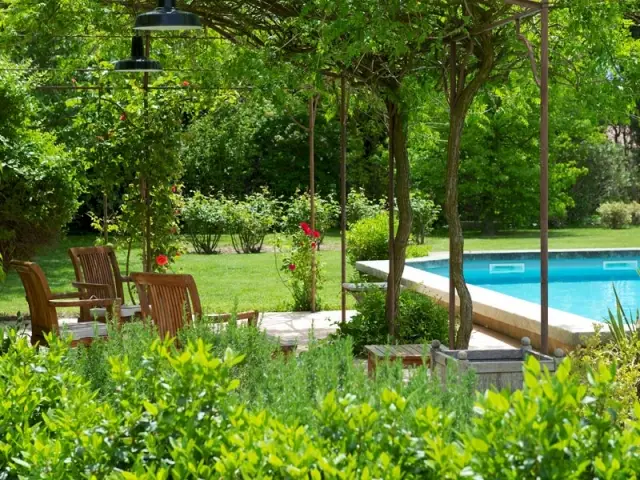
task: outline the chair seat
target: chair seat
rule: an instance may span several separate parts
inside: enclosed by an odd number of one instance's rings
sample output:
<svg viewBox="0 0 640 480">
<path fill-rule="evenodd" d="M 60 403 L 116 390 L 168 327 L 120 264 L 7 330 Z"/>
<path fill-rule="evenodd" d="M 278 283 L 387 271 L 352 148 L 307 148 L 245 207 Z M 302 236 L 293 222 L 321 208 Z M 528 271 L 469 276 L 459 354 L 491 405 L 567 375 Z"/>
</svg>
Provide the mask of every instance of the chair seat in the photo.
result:
<svg viewBox="0 0 640 480">
<path fill-rule="evenodd" d="M 120 309 L 120 318 L 129 318 L 140 314 L 142 308 L 138 305 L 122 305 Z M 105 318 L 107 314 L 107 308 L 91 308 L 90 313 L 91 318 Z"/>
<path fill-rule="evenodd" d="M 99 337 L 106 337 L 108 333 L 107 330 L 107 325 L 95 322 L 88 323 L 87 321 L 83 323 L 72 323 L 61 326 L 61 331 L 64 334 L 72 334 L 72 341 L 81 341 L 81 340 Z"/>
</svg>

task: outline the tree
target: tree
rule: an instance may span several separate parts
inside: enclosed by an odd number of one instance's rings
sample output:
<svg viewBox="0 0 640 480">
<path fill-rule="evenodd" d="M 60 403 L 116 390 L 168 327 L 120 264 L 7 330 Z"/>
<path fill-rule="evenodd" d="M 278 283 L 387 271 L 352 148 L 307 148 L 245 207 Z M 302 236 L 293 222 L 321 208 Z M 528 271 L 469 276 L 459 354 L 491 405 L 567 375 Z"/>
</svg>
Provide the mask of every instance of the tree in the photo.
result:
<svg viewBox="0 0 640 480">
<path fill-rule="evenodd" d="M 77 167 L 63 147 L 56 143 L 55 136 L 40 130 L 37 120 L 37 103 L 30 93 L 33 79 L 18 69 L 27 65 L 16 65 L 0 56 L 0 110 L 4 113 L 0 117 L 0 234 L 0 255 L 3 261 L 3 268 L 6 272 L 13 258 L 29 259 L 39 247 L 55 240 L 66 224 L 70 221 L 78 206 L 77 199 L 80 189 L 77 174 Z"/>
</svg>

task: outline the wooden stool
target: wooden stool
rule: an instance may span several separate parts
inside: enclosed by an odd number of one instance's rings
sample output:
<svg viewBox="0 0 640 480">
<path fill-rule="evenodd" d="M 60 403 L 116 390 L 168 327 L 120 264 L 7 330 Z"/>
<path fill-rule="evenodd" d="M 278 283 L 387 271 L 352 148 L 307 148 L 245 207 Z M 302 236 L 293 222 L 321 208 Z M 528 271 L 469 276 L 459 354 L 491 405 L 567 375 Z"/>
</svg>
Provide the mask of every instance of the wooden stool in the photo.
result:
<svg viewBox="0 0 640 480">
<path fill-rule="evenodd" d="M 412 366 L 428 365 L 430 361 L 430 346 L 418 344 L 411 345 L 369 345 L 364 347 L 368 354 L 368 374 L 373 377 L 377 364 L 380 360 L 387 359 L 394 362 L 397 358 L 402 360 L 403 367 Z"/>
</svg>

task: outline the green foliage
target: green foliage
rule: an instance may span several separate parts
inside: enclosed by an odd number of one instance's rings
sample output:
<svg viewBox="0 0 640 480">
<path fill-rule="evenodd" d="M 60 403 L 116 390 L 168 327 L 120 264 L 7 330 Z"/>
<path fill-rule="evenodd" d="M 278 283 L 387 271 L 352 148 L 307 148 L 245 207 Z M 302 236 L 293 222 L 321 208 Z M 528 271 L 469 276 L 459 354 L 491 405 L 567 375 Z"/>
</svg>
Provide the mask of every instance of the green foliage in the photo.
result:
<svg viewBox="0 0 640 480">
<path fill-rule="evenodd" d="M 628 205 L 632 216 L 631 224 L 636 226 L 640 225 L 640 203 L 636 202 L 632 202 Z"/>
<path fill-rule="evenodd" d="M 316 310 L 322 309 L 320 300 L 316 295 L 316 303 L 312 304 L 312 288 L 314 276 L 316 292 L 322 289 L 323 267 L 314 253 L 318 247 L 318 242 L 321 236 L 319 232 L 311 229 L 307 223 L 303 222 L 298 226 L 298 231 L 291 236 L 291 244 L 289 252 L 283 257 L 280 269 L 288 280 L 285 282 L 293 297 L 292 310 L 297 311 L 312 311 L 315 304 Z"/>
<path fill-rule="evenodd" d="M 185 230 L 196 253 L 212 254 L 217 252 L 217 248 L 221 235 L 227 231 L 228 222 L 227 219 L 228 201 L 223 197 L 214 197 L 206 196 L 199 192 L 195 192 L 192 197 L 187 199 L 181 213 L 181 217 L 184 224 Z"/>
<path fill-rule="evenodd" d="M 36 113 L 36 103 L 30 92 L 33 81 L 22 72 L 14 69 L 27 67 L 13 64 L 0 57 L 0 107 L 4 113 L 0 118 L 0 254 L 3 258 L 3 267 L 5 271 L 13 258 L 30 259 L 38 247 L 55 241 L 78 208 L 78 197 L 81 191 L 78 166 L 62 145 L 58 144 L 55 136 L 40 129 L 34 118 Z"/>
<path fill-rule="evenodd" d="M 447 381 L 447 392 L 421 368 L 406 379 L 398 365 L 380 365 L 375 379 L 369 379 L 362 368 L 354 365 L 348 341 L 322 347 L 315 343 L 296 361 L 270 357 L 273 346 L 257 329 L 230 327 L 228 332 L 213 333 L 210 326 L 198 325 L 183 335 L 180 350 L 171 341 L 135 336 L 144 343 L 126 355 L 127 336 L 116 339 L 116 347 L 93 347 L 95 367 L 105 369 L 108 381 L 97 391 L 85 377 L 83 350 L 70 350 L 67 344 L 51 337 L 49 349 L 35 350 L 23 339 L 10 332 L 6 353 L 0 357 L 0 383 L 6 398 L 0 405 L 0 465 L 6 478 L 182 478 L 396 478 L 419 479 L 498 478 L 511 479 L 562 478 L 633 478 L 640 466 L 637 453 L 640 404 L 626 424 L 616 416 L 621 406 L 615 395 L 615 369 L 602 365 L 588 370 L 585 382 L 566 359 L 554 375 L 542 370 L 534 356 L 526 360 L 524 389 L 513 393 L 490 391 L 478 396 L 473 411 L 469 377 L 461 382 Z M 247 356 L 234 354 L 229 345 L 242 347 Z"/>
<path fill-rule="evenodd" d="M 416 292 L 405 290 L 401 292 L 398 306 L 396 343 L 428 343 L 436 339 L 443 341 L 447 339 L 448 314 L 446 309 L 439 305 L 431 298 Z M 361 353 L 365 345 L 376 344 L 388 344 L 391 340 L 388 335 L 388 326 L 385 316 L 385 292 L 372 286 L 361 299 L 357 306 L 358 312 L 349 323 L 339 325 L 338 336 L 351 336 L 355 353 Z"/>
<path fill-rule="evenodd" d="M 233 246 L 237 253 L 257 253 L 261 251 L 265 236 L 271 231 L 276 224 L 278 213 L 278 203 L 265 187 L 261 192 L 254 193 L 245 197 L 244 201 L 236 201 L 232 198 L 227 204 L 227 214 Z"/>
<path fill-rule="evenodd" d="M 310 197 L 307 191 L 302 193 L 297 189 L 295 195 L 285 202 L 284 213 L 282 220 L 282 227 L 285 232 L 290 233 L 299 232 L 301 222 L 310 222 Z M 337 222 L 340 210 L 337 202 L 332 194 L 324 198 L 318 195 L 315 198 L 315 227 L 321 234 L 317 244 L 319 248 L 324 238 L 325 232 L 335 226 Z"/>
<path fill-rule="evenodd" d="M 381 200 L 377 202 L 368 198 L 364 189 L 363 188 L 357 189 L 352 188 L 349 192 L 347 198 L 346 210 L 347 218 L 347 225 L 350 227 L 361 220 L 375 217 L 383 211 L 384 207 L 383 201 Z"/>
<path fill-rule="evenodd" d="M 631 210 L 628 205 L 622 202 L 609 202 L 603 204 L 598 207 L 597 212 L 600 217 L 601 223 L 605 226 L 612 229 L 621 229 L 631 224 L 632 218 Z"/>
<path fill-rule="evenodd" d="M 382 212 L 372 218 L 365 218 L 353 224 L 347 234 L 347 253 L 349 261 L 354 264 L 358 261 L 376 260 L 388 258 L 389 217 L 387 212 Z"/>
<path fill-rule="evenodd" d="M 432 231 L 432 227 L 441 212 L 440 206 L 437 206 L 430 197 L 419 191 L 416 191 L 411 193 L 411 207 L 413 216 L 412 223 L 412 235 L 415 242 L 420 245 L 424 244 L 427 236 Z"/>
</svg>

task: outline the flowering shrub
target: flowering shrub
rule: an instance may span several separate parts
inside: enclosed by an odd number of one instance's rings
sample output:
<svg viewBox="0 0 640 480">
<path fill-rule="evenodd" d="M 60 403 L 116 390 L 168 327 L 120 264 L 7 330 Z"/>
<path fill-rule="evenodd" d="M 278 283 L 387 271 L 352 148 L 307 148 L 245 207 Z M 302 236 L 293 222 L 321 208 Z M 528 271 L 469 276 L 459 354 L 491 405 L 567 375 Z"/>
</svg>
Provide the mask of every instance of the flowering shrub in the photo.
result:
<svg viewBox="0 0 640 480">
<path fill-rule="evenodd" d="M 225 213 L 228 222 L 234 248 L 237 253 L 260 253 L 266 234 L 270 232 L 276 223 L 277 207 L 277 201 L 272 197 L 267 188 L 263 188 L 262 191 L 249 195 L 242 201 L 237 201 L 232 198 L 226 205 Z"/>
<path fill-rule="evenodd" d="M 284 210 L 284 214 L 281 220 L 283 230 L 288 233 L 294 233 L 299 231 L 299 225 L 310 218 L 310 196 L 308 192 L 301 193 L 296 190 L 296 194 L 287 201 Z M 324 233 L 331 228 L 335 226 L 338 220 L 340 211 L 339 206 L 333 195 L 331 194 L 324 198 L 317 195 L 315 197 L 315 225 L 321 233 L 317 241 L 317 246 L 319 250 L 324 238 Z"/>
<path fill-rule="evenodd" d="M 312 304 L 312 282 L 314 273 L 316 277 L 316 290 L 320 290 L 321 272 L 320 266 L 316 260 L 315 272 L 312 265 L 313 259 L 313 252 L 318 248 L 318 242 L 321 237 L 320 232 L 312 229 L 305 221 L 299 224 L 299 229 L 292 237 L 292 244 L 290 252 L 284 258 L 280 269 L 288 276 L 287 285 L 291 292 L 293 297 L 293 304 L 292 308 L 296 311 L 306 311 L 311 310 Z M 316 300 L 316 304 L 320 303 Z"/>
</svg>

